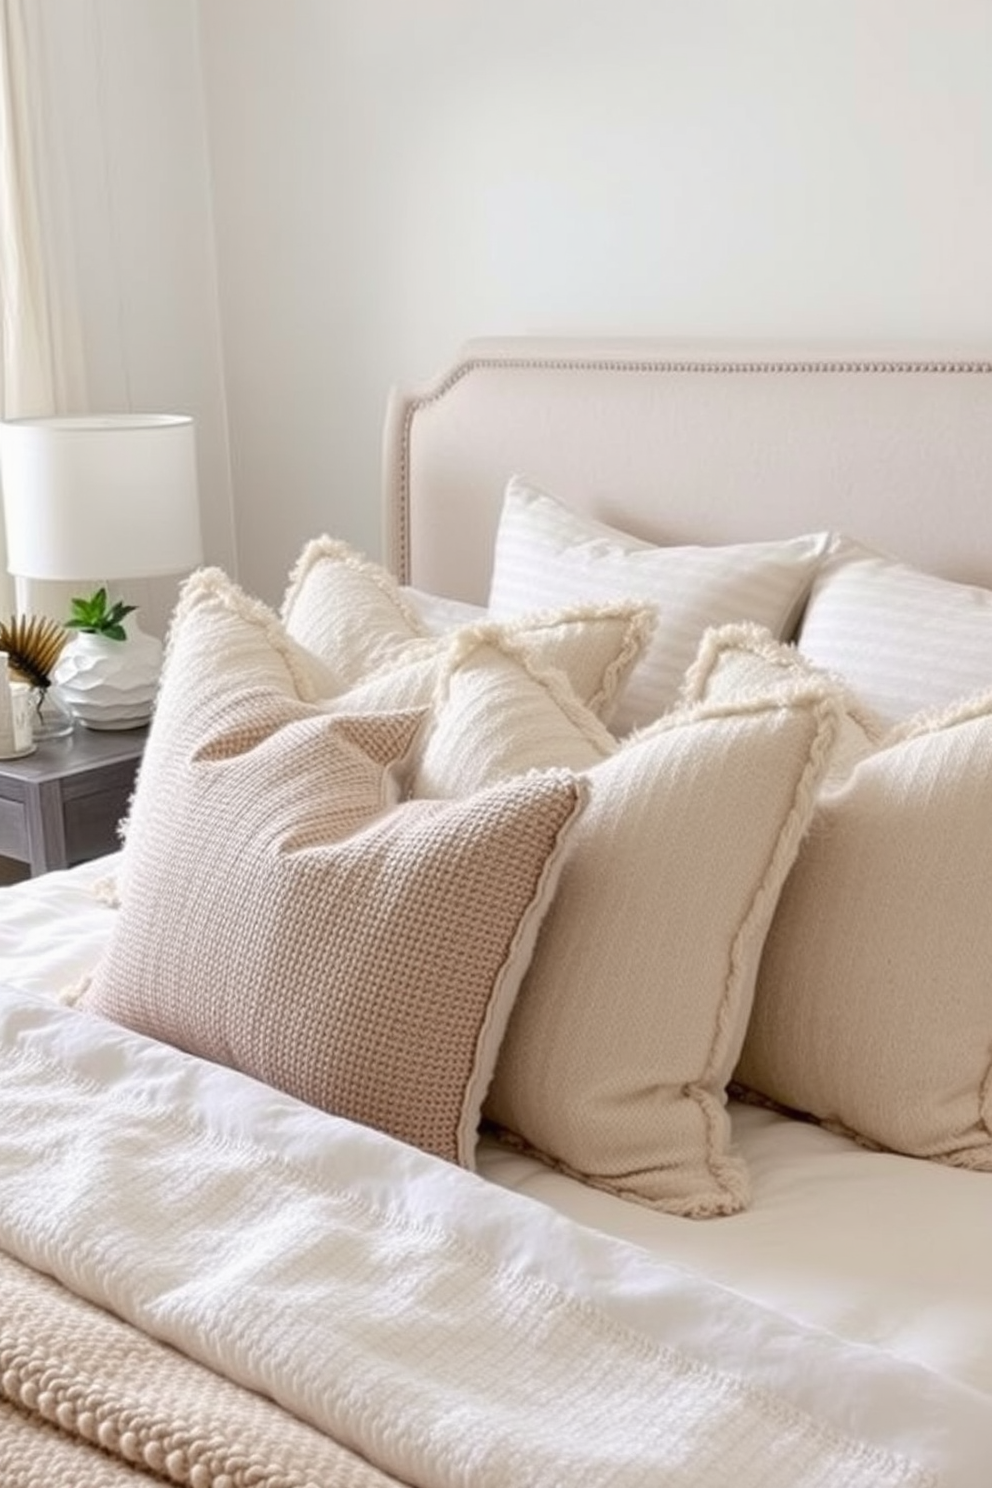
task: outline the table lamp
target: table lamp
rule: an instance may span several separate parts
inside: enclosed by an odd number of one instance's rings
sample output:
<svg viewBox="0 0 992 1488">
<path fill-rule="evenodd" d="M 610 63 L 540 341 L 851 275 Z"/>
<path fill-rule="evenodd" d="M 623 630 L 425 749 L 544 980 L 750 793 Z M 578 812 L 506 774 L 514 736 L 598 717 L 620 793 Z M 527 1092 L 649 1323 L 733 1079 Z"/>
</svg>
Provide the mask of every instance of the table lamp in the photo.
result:
<svg viewBox="0 0 992 1488">
<path fill-rule="evenodd" d="M 182 415 L 118 414 L 18 419 L 0 424 L 0 467 L 9 572 L 25 578 L 89 583 L 89 587 L 187 572 L 202 558 L 193 419 Z M 162 648 L 157 638 L 144 634 L 128 615 L 124 642 L 80 631 L 66 644 L 52 673 L 53 686 L 76 719 L 93 728 L 132 728 L 149 721 L 157 690 Z"/>
</svg>

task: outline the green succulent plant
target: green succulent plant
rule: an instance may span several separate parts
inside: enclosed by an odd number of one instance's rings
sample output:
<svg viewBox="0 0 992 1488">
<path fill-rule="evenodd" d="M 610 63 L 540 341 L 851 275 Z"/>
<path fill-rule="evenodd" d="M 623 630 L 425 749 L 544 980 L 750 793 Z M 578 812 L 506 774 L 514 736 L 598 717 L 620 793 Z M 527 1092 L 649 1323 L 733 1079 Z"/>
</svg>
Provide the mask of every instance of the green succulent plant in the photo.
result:
<svg viewBox="0 0 992 1488">
<path fill-rule="evenodd" d="M 71 614 L 65 623 L 68 628 L 99 635 L 118 641 L 124 641 L 128 638 L 123 623 L 124 619 L 137 609 L 136 605 L 127 605 L 120 601 L 109 604 L 106 588 L 102 587 L 89 597 L 73 597 L 70 602 Z"/>
</svg>

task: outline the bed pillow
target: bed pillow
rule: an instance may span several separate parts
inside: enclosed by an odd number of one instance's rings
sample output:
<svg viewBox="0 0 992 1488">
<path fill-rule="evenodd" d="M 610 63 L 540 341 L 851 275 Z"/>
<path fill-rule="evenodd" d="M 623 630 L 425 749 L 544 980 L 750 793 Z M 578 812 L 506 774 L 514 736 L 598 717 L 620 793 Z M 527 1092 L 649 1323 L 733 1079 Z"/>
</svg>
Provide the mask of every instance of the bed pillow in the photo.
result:
<svg viewBox="0 0 992 1488">
<path fill-rule="evenodd" d="M 530 607 L 537 592 L 549 606 L 625 597 L 650 602 L 659 616 L 655 632 L 621 692 L 609 722 L 618 735 L 656 718 L 676 701 L 682 678 L 707 627 L 746 619 L 765 626 L 780 638 L 792 635 L 818 565 L 831 543 L 827 533 L 784 540 L 725 546 L 657 547 L 575 513 L 547 493 L 514 476 L 507 487 L 497 533 L 489 602 L 490 617 L 505 620 Z"/>
<path fill-rule="evenodd" d="M 480 1109 L 506 1021 L 550 899 L 583 795 L 582 784 L 562 770 L 526 775 L 454 802 L 401 802 L 401 767 L 422 723 L 420 712 L 328 715 L 276 619 L 215 571 L 203 571 L 187 583 L 173 624 L 160 698 L 131 813 L 127 888 L 112 937 L 80 1005 L 200 1056 L 232 1066 L 326 1110 L 368 1125 L 450 1160 L 472 1167 Z"/>
<path fill-rule="evenodd" d="M 783 889 L 762 957 L 751 1021 L 735 1078 L 745 1089 L 886 1149 L 974 1168 L 992 1169 L 992 1000 L 989 995 L 992 935 L 989 901 L 992 861 L 989 783 L 992 779 L 992 691 L 934 718 L 922 718 L 888 734 L 879 744 L 856 718 L 847 718 L 845 770 L 835 770 L 822 787 L 811 830 Z M 698 694 L 712 701 L 740 691 L 742 648 L 732 644 L 714 651 L 696 679 Z M 780 648 L 780 666 L 800 681 L 809 673 L 801 659 Z"/>
<path fill-rule="evenodd" d="M 386 569 L 365 559 L 346 544 L 326 537 L 308 542 L 291 575 L 281 611 L 286 630 L 322 666 L 321 687 L 325 696 L 336 696 L 375 675 L 377 697 L 388 697 L 388 683 L 394 683 L 393 706 L 428 703 L 443 665 L 452 626 L 428 623 Z M 536 609 L 533 598 L 526 615 L 517 617 L 511 627 L 543 666 L 561 670 L 584 701 L 599 712 L 611 708 L 618 690 L 644 649 L 654 618 L 643 602 L 622 597 L 603 603 L 572 603 L 554 612 Z M 469 626 L 482 622 L 483 616 L 472 616 Z"/>
<path fill-rule="evenodd" d="M 940 710 L 961 699 L 992 686 L 992 591 L 940 578 L 846 540 L 825 562 L 815 580 L 798 638 L 799 650 L 816 664 L 840 674 L 885 723 L 893 725 L 923 710 Z"/>
<path fill-rule="evenodd" d="M 489 644 L 462 655 L 423 742 L 412 783 L 415 794 L 467 793 L 542 762 L 564 761 L 585 771 L 590 796 L 507 1031 L 484 1112 L 503 1133 L 595 1187 L 683 1216 L 732 1214 L 749 1200 L 744 1161 L 732 1152 L 724 1094 L 744 1037 L 762 943 L 782 883 L 799 847 L 841 712 L 829 682 L 818 681 L 787 698 L 681 711 L 618 744 L 596 718 L 521 659 Z"/>
<path fill-rule="evenodd" d="M 488 612 L 485 607 L 443 596 L 436 595 L 413 586 L 403 585 L 399 588 L 400 596 L 430 634 L 443 634 L 464 626 L 475 624 L 488 618 Z"/>
</svg>

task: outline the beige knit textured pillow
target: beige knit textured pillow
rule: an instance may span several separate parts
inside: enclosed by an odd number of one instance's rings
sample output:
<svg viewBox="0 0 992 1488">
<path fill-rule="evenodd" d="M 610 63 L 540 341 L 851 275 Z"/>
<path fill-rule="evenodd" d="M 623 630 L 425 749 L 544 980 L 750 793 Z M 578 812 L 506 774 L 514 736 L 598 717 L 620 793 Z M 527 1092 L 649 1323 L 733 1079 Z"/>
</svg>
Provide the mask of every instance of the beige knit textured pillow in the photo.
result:
<svg viewBox="0 0 992 1488">
<path fill-rule="evenodd" d="M 839 723 L 840 707 L 826 681 L 794 694 L 680 711 L 619 745 L 578 703 L 511 654 L 488 647 L 465 654 L 448 681 L 448 697 L 423 745 L 413 787 L 426 793 L 469 792 L 520 767 L 562 760 L 586 769 L 590 797 L 507 1031 L 485 1112 L 503 1131 L 593 1185 L 678 1214 L 701 1216 L 735 1212 L 748 1200 L 748 1178 L 742 1159 L 731 1152 L 724 1093 L 743 1041 L 761 949 L 780 888 L 799 848 Z"/>
<path fill-rule="evenodd" d="M 368 561 L 344 543 L 325 537 L 308 542 L 293 570 L 281 611 L 287 632 L 321 663 L 320 684 L 324 696 L 338 695 L 361 683 L 371 682 L 370 705 L 410 706 L 428 703 L 445 662 L 450 636 L 432 632 L 412 599 L 403 592 L 386 569 Z M 518 639 L 541 666 L 562 671 L 582 700 L 598 713 L 608 714 L 617 694 L 641 654 L 654 627 L 654 612 L 642 601 L 622 597 L 594 603 L 575 603 L 558 611 L 533 611 L 500 625 L 499 630 Z M 486 621 L 478 616 L 464 629 L 472 630 Z"/>
<path fill-rule="evenodd" d="M 113 936 L 81 1005 L 206 1058 L 231 1065 L 329 1111 L 375 1127 L 448 1159 L 472 1166 L 479 1112 L 510 1009 L 550 899 L 584 793 L 581 783 L 561 770 L 526 775 L 459 801 L 398 803 L 401 768 L 422 723 L 421 713 L 332 715 L 308 699 L 313 681 L 273 616 L 213 570 L 188 581 L 172 628 L 161 694 L 136 792 L 127 844 L 127 887 Z"/>
<path fill-rule="evenodd" d="M 876 1145 L 969 1167 L 992 1168 L 992 1011 L 987 990 L 992 934 L 988 933 L 987 880 L 992 864 L 988 808 L 992 761 L 992 692 L 943 713 L 879 734 L 877 716 L 848 692 L 839 745 L 821 791 L 811 830 L 783 891 L 762 959 L 754 1009 L 736 1079 L 741 1085 Z M 684 688 L 687 699 L 712 703 L 764 686 L 777 674 L 782 692 L 806 685 L 817 673 L 803 656 L 751 627 L 728 627 L 708 635 Z"/>
<path fill-rule="evenodd" d="M 910 724 L 857 764 L 844 781 L 821 798 L 810 834 L 782 894 L 766 946 L 753 1015 L 736 1078 L 749 1088 L 888 1149 L 992 1171 L 992 912 L 992 692 L 933 719 Z"/>
</svg>

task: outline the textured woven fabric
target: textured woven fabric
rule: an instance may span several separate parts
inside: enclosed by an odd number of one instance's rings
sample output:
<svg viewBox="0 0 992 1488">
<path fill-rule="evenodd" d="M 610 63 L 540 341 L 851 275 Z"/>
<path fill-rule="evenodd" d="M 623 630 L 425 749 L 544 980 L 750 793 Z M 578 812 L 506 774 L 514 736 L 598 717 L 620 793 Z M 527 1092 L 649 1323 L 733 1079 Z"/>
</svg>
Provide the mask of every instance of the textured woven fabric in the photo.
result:
<svg viewBox="0 0 992 1488">
<path fill-rule="evenodd" d="M 923 710 L 938 710 L 992 686 L 992 590 L 950 582 L 846 540 L 824 564 L 814 583 L 798 640 L 799 650 L 815 664 L 839 674 L 882 721 L 892 726 Z"/>
<path fill-rule="evenodd" d="M 987 1407 L 970 1392 L 871 1347 L 853 1346 L 609 1237 L 361 1126 L 328 1117 L 233 1072 L 12 989 L 0 1002 L 0 1247 L 207 1366 L 269 1397 L 405 1483 L 423 1488 L 643 1488 L 676 1483 L 684 1488 L 933 1488 L 933 1466 L 955 1488 L 985 1488 L 992 1441 Z M 182 1444 L 205 1433 L 203 1410 L 173 1412 L 165 1389 L 146 1398 L 154 1438 L 171 1425 Z M 218 1422 L 228 1440 L 269 1456 L 232 1415 Z M 46 1384 L 78 1383 L 71 1368 L 51 1371 Z"/>
<path fill-rule="evenodd" d="M 823 533 L 784 541 L 723 546 L 660 547 L 647 544 L 605 525 L 574 514 L 553 497 L 514 477 L 508 485 L 498 528 L 489 602 L 491 616 L 501 621 L 528 609 L 536 592 L 555 605 L 623 597 L 649 602 L 657 612 L 659 624 L 623 689 L 609 721 L 618 735 L 654 720 L 675 702 L 681 681 L 706 627 L 745 620 L 763 624 L 779 636 L 790 636 L 830 537 Z"/>
<path fill-rule="evenodd" d="M 410 790 L 417 798 L 441 798 L 468 795 L 482 782 L 492 784 L 533 769 L 546 768 L 550 762 L 580 772 L 615 753 L 617 741 L 604 724 L 580 703 L 560 677 L 534 667 L 525 648 L 474 632 L 453 649 L 447 674 L 441 682 L 434 707 L 417 746 Z"/>
<path fill-rule="evenodd" d="M 342 542 L 322 537 L 307 544 L 291 576 L 281 612 L 288 632 L 322 665 L 321 683 L 324 696 L 338 695 L 360 683 L 365 685 L 369 705 L 400 707 L 428 703 L 448 650 L 447 634 L 434 634 L 414 601 L 406 596 L 386 570 L 363 558 Z M 590 603 L 585 596 L 559 611 L 535 613 L 533 594 L 543 592 L 537 587 L 522 608 L 527 613 L 500 628 L 515 637 L 542 666 L 562 671 L 583 701 L 599 713 L 607 713 L 645 645 L 654 621 L 644 603 L 625 595 L 609 596 L 607 602 Z M 480 623 L 484 616 L 474 616 L 468 630 Z"/>
<path fill-rule="evenodd" d="M 744 1087 L 886 1148 L 974 1167 L 992 1168 L 992 1011 L 988 995 L 988 968 L 992 954 L 987 898 L 992 861 L 988 780 L 992 779 L 992 693 L 930 721 L 925 718 L 879 736 L 875 718 L 847 693 L 839 746 L 821 789 L 810 832 L 783 890 L 766 943 L 749 1028 L 736 1078 Z M 819 683 L 819 675 L 799 653 L 745 628 L 728 628 L 710 635 L 686 683 L 686 696 L 711 703 L 743 697 L 774 684 L 786 695 Z"/>
<path fill-rule="evenodd" d="M 162 691 L 131 814 L 123 908 L 82 1005 L 197 1054 L 237 1068 L 317 1105 L 465 1165 L 473 1161 L 479 1112 L 508 1015 L 554 887 L 583 787 L 563 771 L 531 775 L 458 802 L 396 804 L 399 765 L 421 725 L 420 713 L 330 715 L 301 699 L 286 660 L 293 655 L 265 612 L 215 571 L 191 579 L 174 622 Z"/>
<path fill-rule="evenodd" d="M 989 892 L 992 875 L 992 692 L 931 722 L 911 725 L 865 758 L 818 805 L 811 832 L 785 888 L 768 938 L 751 1022 L 737 1077 L 745 1086 L 886 1148 L 975 1168 L 992 1169 L 992 1005 L 989 992 L 992 939 Z"/>
<path fill-rule="evenodd" d="M 595 1186 L 678 1213 L 698 1216 L 732 1212 L 747 1203 L 748 1183 L 743 1163 L 730 1152 L 724 1092 L 743 1039 L 763 939 L 781 886 L 805 830 L 838 726 L 840 709 L 827 682 L 797 698 L 774 698 L 673 715 L 619 745 L 578 703 L 504 651 L 497 661 L 480 651 L 468 654 L 448 682 L 448 698 L 427 735 L 414 777 L 414 790 L 466 792 L 539 761 L 565 760 L 586 772 L 591 795 L 507 1031 L 485 1113 L 506 1132 Z"/>
<path fill-rule="evenodd" d="M 104 1488 L 152 1480 L 204 1488 L 385 1488 L 397 1482 L 263 1397 L 243 1389 L 64 1290 L 55 1282 L 0 1254 L 0 1480 L 6 1488 Z"/>
</svg>

